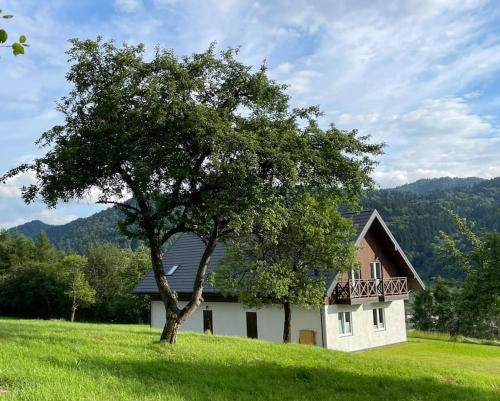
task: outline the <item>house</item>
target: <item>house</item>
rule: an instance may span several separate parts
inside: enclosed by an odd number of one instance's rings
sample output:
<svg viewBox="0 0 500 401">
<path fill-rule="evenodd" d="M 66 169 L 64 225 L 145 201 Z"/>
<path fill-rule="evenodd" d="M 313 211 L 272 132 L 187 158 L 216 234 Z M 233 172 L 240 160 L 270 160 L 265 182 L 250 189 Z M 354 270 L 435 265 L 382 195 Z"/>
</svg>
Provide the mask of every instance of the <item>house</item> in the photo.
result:
<svg viewBox="0 0 500 401">
<path fill-rule="evenodd" d="M 344 216 L 351 218 L 356 228 L 357 258 L 361 266 L 359 271 L 332 274 L 325 290 L 325 302 L 318 311 L 292 307 L 292 342 L 311 344 L 337 350 L 354 351 L 406 341 L 406 329 L 404 300 L 408 299 L 409 291 L 424 289 L 423 283 L 377 211 L 371 210 L 355 214 L 349 213 Z M 281 305 L 271 305 L 259 309 L 246 307 L 236 299 L 224 297 L 208 282 L 204 289 L 204 301 L 193 315 L 181 326 L 181 330 L 203 332 L 209 330 L 215 334 L 247 337 L 278 342 L 282 341 L 284 313 Z M 205 246 L 197 236 L 183 233 L 163 256 L 163 262 L 171 286 L 178 294 L 179 300 L 185 302 L 190 296 L 199 261 Z M 152 270 L 134 289 L 135 294 L 147 294 L 151 296 L 151 326 L 163 329 L 165 322 L 165 310 L 158 293 Z M 216 247 L 209 266 L 209 272 L 217 267 L 217 263 L 225 254 L 224 243 Z"/>
</svg>

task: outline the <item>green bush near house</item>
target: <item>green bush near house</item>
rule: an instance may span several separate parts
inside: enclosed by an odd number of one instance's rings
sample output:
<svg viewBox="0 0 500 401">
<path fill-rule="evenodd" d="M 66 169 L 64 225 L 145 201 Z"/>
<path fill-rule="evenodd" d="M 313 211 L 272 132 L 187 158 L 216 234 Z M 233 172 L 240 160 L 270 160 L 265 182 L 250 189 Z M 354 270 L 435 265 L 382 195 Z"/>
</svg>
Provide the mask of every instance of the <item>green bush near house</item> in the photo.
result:
<svg viewBox="0 0 500 401">
<path fill-rule="evenodd" d="M 158 332 L 144 325 L 72 324 L 60 321 L 20 320 L 0 319 L 0 400 L 101 400 L 225 400 L 229 401 L 240 400 L 396 400 L 400 401 L 467 400 L 500 400 L 500 347 L 412 338 L 406 343 L 359 353 L 342 353 L 310 346 L 275 344 L 254 340 L 189 333 L 180 333 L 176 346 L 161 345 L 157 342 Z"/>
</svg>

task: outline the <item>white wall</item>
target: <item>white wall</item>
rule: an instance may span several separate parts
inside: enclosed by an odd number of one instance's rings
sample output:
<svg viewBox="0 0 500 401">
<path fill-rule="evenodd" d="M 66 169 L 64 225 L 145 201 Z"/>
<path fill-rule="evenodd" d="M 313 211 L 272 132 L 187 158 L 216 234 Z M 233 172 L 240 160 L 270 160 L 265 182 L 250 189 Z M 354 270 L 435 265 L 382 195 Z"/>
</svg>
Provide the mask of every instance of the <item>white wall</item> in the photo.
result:
<svg viewBox="0 0 500 401">
<path fill-rule="evenodd" d="M 323 337 L 320 310 L 305 310 L 292 307 L 292 342 L 298 342 L 299 330 L 312 330 L 316 332 L 316 344 L 322 347 L 322 336 L 326 348 L 347 351 L 353 351 L 406 341 L 406 331 L 403 299 L 390 302 L 356 305 L 327 305 L 323 307 Z M 282 342 L 284 315 L 282 307 L 277 305 L 269 306 L 259 309 L 245 307 L 240 303 L 220 302 L 204 302 L 181 327 L 182 331 L 203 332 L 203 309 L 212 310 L 214 334 L 246 337 L 246 311 L 257 311 L 258 338 L 267 341 Z M 153 301 L 151 305 L 151 323 L 153 327 L 163 328 L 165 321 L 165 311 L 162 301 Z M 340 336 L 338 332 L 338 311 L 352 311 L 352 335 Z M 385 311 L 385 329 L 376 331 L 373 327 L 372 308 L 383 307 Z"/>
<path fill-rule="evenodd" d="M 331 305 L 325 306 L 326 345 L 328 348 L 346 351 L 354 351 L 406 341 L 406 329 L 404 307 L 404 300 L 397 300 L 390 302 L 382 302 L 369 304 L 353 305 Z M 352 335 L 340 335 L 338 325 L 338 312 L 343 311 L 352 311 Z M 385 312 L 385 328 L 381 330 L 375 330 L 373 326 L 372 308 L 383 307 Z"/>
<path fill-rule="evenodd" d="M 246 337 L 246 311 L 253 311 L 257 313 L 257 324 L 258 338 L 267 341 L 281 342 L 283 335 L 284 312 L 282 306 L 274 305 L 258 309 L 254 308 L 247 308 L 238 303 L 222 302 L 204 302 L 200 306 L 188 320 L 181 326 L 181 330 L 203 332 L 203 310 L 207 309 L 212 311 L 213 325 L 214 334 Z M 322 342 L 320 310 L 306 310 L 292 307 L 292 342 L 298 342 L 299 330 L 312 330 L 316 332 L 316 343 L 321 346 Z M 164 307 L 162 301 L 151 301 L 151 326 L 162 329 L 166 320 Z"/>
</svg>

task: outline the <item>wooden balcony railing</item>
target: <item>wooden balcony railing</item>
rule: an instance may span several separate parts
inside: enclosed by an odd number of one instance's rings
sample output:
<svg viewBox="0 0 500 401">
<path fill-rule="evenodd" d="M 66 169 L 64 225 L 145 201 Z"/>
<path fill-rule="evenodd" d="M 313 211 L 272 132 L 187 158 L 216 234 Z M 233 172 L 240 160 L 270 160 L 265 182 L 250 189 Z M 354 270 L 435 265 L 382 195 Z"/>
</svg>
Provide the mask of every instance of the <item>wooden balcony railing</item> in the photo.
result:
<svg viewBox="0 0 500 401">
<path fill-rule="evenodd" d="M 368 279 L 350 280 L 337 283 L 332 294 L 330 301 L 333 303 L 358 303 L 364 301 L 374 301 L 378 300 L 382 301 L 386 300 L 407 298 L 409 294 L 406 277 L 395 277 L 387 279 Z"/>
</svg>

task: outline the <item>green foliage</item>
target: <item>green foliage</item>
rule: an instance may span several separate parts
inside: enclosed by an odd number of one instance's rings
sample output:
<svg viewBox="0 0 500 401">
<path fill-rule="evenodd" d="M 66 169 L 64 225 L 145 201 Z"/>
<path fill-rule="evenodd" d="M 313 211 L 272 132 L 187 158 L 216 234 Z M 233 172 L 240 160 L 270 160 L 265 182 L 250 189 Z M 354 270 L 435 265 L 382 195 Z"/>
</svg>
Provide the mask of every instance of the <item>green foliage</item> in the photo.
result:
<svg viewBox="0 0 500 401">
<path fill-rule="evenodd" d="M 122 249 L 114 245 L 105 243 L 92 245 L 86 253 L 88 261 L 86 274 L 90 284 L 96 291 L 96 297 L 94 306 L 87 310 L 83 311 L 84 316 L 91 320 L 121 322 L 148 321 L 147 312 L 150 304 L 145 297 L 139 297 L 132 294 L 132 290 L 137 283 L 151 268 L 149 250 L 143 247 L 138 248 L 135 252 L 126 249 Z"/>
<path fill-rule="evenodd" d="M 394 188 L 396 191 L 407 191 L 421 194 L 436 190 L 447 190 L 457 188 L 463 189 L 470 188 L 476 184 L 481 183 L 484 179 L 473 177 L 464 178 L 452 177 L 440 177 L 442 178 L 421 179 L 409 184 L 407 184 Z"/>
<path fill-rule="evenodd" d="M 431 285 L 424 290 L 417 293 L 412 300 L 412 307 L 413 311 L 412 322 L 414 326 L 417 330 L 428 331 L 433 331 L 450 333 L 450 335 L 455 336 L 459 333 L 460 323 L 464 317 L 457 308 L 456 300 L 460 290 L 457 282 L 440 278 L 436 278 Z"/>
<path fill-rule="evenodd" d="M 128 238 L 119 231 L 117 222 L 125 217 L 115 206 L 92 215 L 86 218 L 80 218 L 63 225 L 51 225 L 45 224 L 40 221 L 33 221 L 13 228 L 8 231 L 11 233 L 19 233 L 33 239 L 37 237 L 42 231 L 46 233 L 51 243 L 55 245 L 59 250 L 66 252 L 75 252 L 83 255 L 91 245 L 97 243 L 112 243 L 124 248 L 128 248 L 134 250 L 140 246 L 140 241 Z"/>
<path fill-rule="evenodd" d="M 89 305 L 94 303 L 96 293 L 95 289 L 91 287 L 85 275 L 85 269 L 88 263 L 87 258 L 74 254 L 65 255 L 60 262 L 60 267 L 67 282 L 67 290 L 65 293 L 70 299 L 72 303 L 71 321 L 74 321 L 77 308 L 81 305 Z"/>
<path fill-rule="evenodd" d="M 354 246 L 350 240 L 354 233 L 351 221 L 342 218 L 338 210 L 339 203 L 337 199 L 318 199 L 300 193 L 289 199 L 288 208 L 281 210 L 279 223 L 274 225 L 256 224 L 252 232 L 234 240 L 229 251 L 229 255 L 223 261 L 223 266 L 217 270 L 214 279 L 216 286 L 226 294 L 238 296 L 243 303 L 254 306 L 261 306 L 267 303 L 287 303 L 304 307 L 318 307 L 324 302 L 326 278 L 336 271 L 346 270 L 355 267 Z"/>
<path fill-rule="evenodd" d="M 250 230 L 258 218 L 267 224 L 275 219 L 291 190 L 298 188 L 315 196 L 337 196 L 353 205 L 365 190 L 374 186 L 370 174 L 375 164 L 374 158 L 382 152 L 382 144 L 370 144 L 368 136 L 360 136 L 357 131 L 342 131 L 331 125 L 325 129 L 319 128 L 318 119 L 321 114 L 318 107 L 291 109 L 285 87 L 268 78 L 265 65 L 255 69 L 237 60 L 238 51 L 231 48 L 216 55 L 213 45 L 205 52 L 179 58 L 171 51 L 157 49 L 151 59 L 145 60 L 143 45 L 118 47 L 99 38 L 95 41 L 71 39 L 72 47 L 68 52 L 71 67 L 66 77 L 73 89 L 59 102 L 58 109 L 64 116 L 64 123 L 42 134 L 38 142 L 47 152 L 32 163 L 20 165 L 1 177 L 4 181 L 23 172 L 35 172 L 35 183 L 23 189 L 23 199 L 29 203 L 40 197 L 49 207 L 55 207 L 58 202 L 83 197 L 92 189 L 99 189 L 101 203 L 116 204 L 124 216 L 119 225 L 123 233 L 131 239 L 144 240 L 151 250 L 151 261 L 161 296 L 166 306 L 170 324 L 177 327 L 190 315 L 200 302 L 209 258 L 217 242 Z M 161 263 L 161 247 L 178 232 L 193 232 L 206 240 L 206 252 L 200 262 L 192 298 L 185 307 L 180 308 L 176 294 L 170 288 Z M 123 193 L 132 193 L 133 202 L 117 202 Z M 168 334 L 172 343 L 176 340 L 173 329 Z"/>
<path fill-rule="evenodd" d="M 495 217 L 500 209 L 500 179 L 475 181 L 463 183 L 454 178 L 456 185 L 450 189 L 432 184 L 434 193 L 419 194 L 397 188 L 372 192 L 363 203 L 365 207 L 374 207 L 378 209 L 419 273 L 427 281 L 436 276 L 448 277 L 459 274 L 446 271 L 447 263 L 435 255 L 432 245 L 441 230 L 453 236 L 456 232 L 456 226 L 447 210 L 459 210 L 461 215 L 476 221 L 475 232 L 485 229 L 490 230 L 500 230 L 499 219 Z M 86 218 L 79 219 L 61 226 L 52 226 L 35 221 L 13 228 L 9 232 L 17 232 L 33 239 L 42 231 L 46 232 L 51 242 L 61 251 L 83 253 L 94 242 L 108 242 L 127 248 L 136 249 L 140 241 L 130 240 L 117 231 L 117 221 L 124 216 L 115 208 L 110 208 Z"/>
<path fill-rule="evenodd" d="M 450 272 L 447 267 L 448 263 L 437 256 L 432 247 L 441 230 L 453 238 L 457 238 L 457 227 L 453 218 L 448 211 L 453 210 L 460 215 L 476 223 L 473 232 L 478 234 L 483 230 L 500 230 L 500 177 L 489 180 L 483 180 L 477 183 L 468 185 L 458 185 L 452 188 L 436 189 L 429 192 L 417 193 L 409 191 L 396 189 L 387 189 L 371 192 L 363 202 L 363 206 L 367 208 L 376 208 L 381 214 L 421 277 L 428 282 L 436 276 L 449 277 L 460 277 L 460 272 Z"/>
<path fill-rule="evenodd" d="M 21 321 L 2 319 L 0 323 L 0 386 L 7 388 L 6 401 L 30 400 L 129 401 L 135 400 L 182 401 L 243 401 L 266 400 L 317 401 L 321 400 L 380 401 L 394 400 L 403 401 L 495 401 L 499 399 L 500 347 L 410 338 L 410 342 L 357 353 L 336 352 L 311 346 L 274 344 L 256 340 L 180 332 L 176 350 L 157 343 L 158 331 L 142 325 L 71 324 L 58 321 Z"/>
<path fill-rule="evenodd" d="M 27 43 L 27 39 L 25 35 L 20 35 L 18 41 L 13 43 L 9 45 L 5 45 L 9 37 L 7 31 L 4 29 L 0 29 L 0 47 L 11 47 L 12 51 L 15 56 L 20 55 L 25 53 L 25 47 L 29 47 L 29 44 Z M 0 18 L 5 19 L 10 19 L 14 16 L 7 14 L 2 15 L 2 11 L 0 9 Z"/>
<path fill-rule="evenodd" d="M 0 232 L 0 314 L 25 317 L 50 318 L 66 318 L 70 316 L 71 308 L 78 309 L 80 318 L 86 320 L 130 322 L 146 321 L 148 317 L 148 301 L 143 297 L 134 296 L 131 292 L 134 286 L 150 268 L 149 251 L 141 247 L 134 252 L 109 244 L 96 244 L 89 248 L 86 257 L 73 254 L 65 255 L 53 247 L 43 233 L 33 241 L 19 235 Z"/>
<path fill-rule="evenodd" d="M 455 213 L 452 213 L 460 236 L 459 240 L 441 232 L 441 240 L 435 248 L 436 252 L 441 260 L 448 265 L 450 269 L 458 270 L 464 279 L 447 284 L 441 280 L 436 280 L 433 285 L 426 291 L 427 295 L 423 294 L 415 299 L 415 310 L 422 310 L 426 307 L 425 303 L 429 301 L 427 316 L 415 314 L 414 319 L 417 328 L 423 330 L 432 330 L 448 332 L 453 335 L 460 334 L 474 337 L 499 339 L 500 332 L 500 232 L 484 232 L 479 236 L 472 231 L 473 226 Z M 431 325 L 426 324 L 431 319 Z"/>
</svg>

